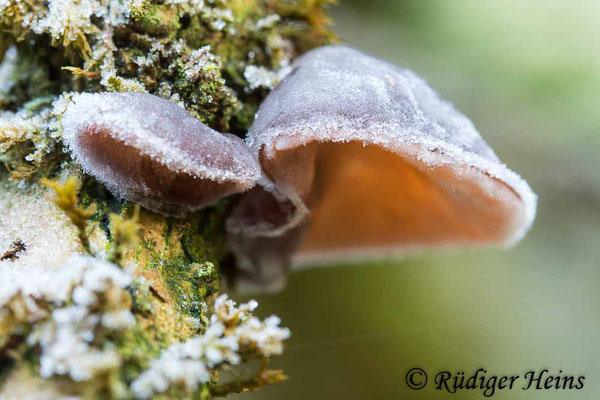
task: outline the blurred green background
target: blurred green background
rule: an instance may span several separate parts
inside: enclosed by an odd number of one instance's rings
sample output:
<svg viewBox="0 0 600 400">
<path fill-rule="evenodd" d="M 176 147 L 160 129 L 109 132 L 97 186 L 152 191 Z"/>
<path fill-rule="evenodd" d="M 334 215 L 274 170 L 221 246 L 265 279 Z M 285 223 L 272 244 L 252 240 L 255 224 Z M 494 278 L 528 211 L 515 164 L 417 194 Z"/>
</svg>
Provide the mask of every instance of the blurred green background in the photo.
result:
<svg viewBox="0 0 600 400">
<path fill-rule="evenodd" d="M 343 1 L 332 10 L 336 30 L 344 42 L 415 71 L 474 121 L 482 135 L 510 167 L 524 176 L 539 195 L 537 223 L 524 241 L 511 251 L 489 250 L 456 251 L 413 256 L 404 260 L 370 265 L 333 267 L 295 272 L 290 276 L 288 288 L 281 294 L 258 296 L 261 315 L 278 314 L 294 333 L 285 354 L 273 363 L 291 376 L 288 382 L 238 397 L 246 399 L 484 399 L 478 390 L 451 395 L 431 389 L 432 374 L 440 370 L 472 372 L 481 366 L 496 374 L 523 374 L 528 370 L 545 368 L 586 377 L 584 389 L 568 391 L 497 391 L 493 399 L 600 399 L 600 75 L 600 0 L 368 0 Z M 419 366 L 430 374 L 430 384 L 422 391 L 411 391 L 404 382 L 407 370 Z"/>
</svg>

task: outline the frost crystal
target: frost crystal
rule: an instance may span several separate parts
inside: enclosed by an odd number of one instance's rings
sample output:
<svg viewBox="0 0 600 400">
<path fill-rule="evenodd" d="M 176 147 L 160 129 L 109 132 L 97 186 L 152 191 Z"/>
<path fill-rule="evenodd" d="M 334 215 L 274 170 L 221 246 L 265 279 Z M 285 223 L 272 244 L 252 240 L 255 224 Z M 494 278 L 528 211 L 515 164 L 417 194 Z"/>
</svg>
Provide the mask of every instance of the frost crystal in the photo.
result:
<svg viewBox="0 0 600 400">
<path fill-rule="evenodd" d="M 5 98 L 10 92 L 15 83 L 12 77 L 16 69 L 17 57 L 18 57 L 16 48 L 12 46 L 5 51 L 4 58 L 0 66 L 0 98 Z"/>
<path fill-rule="evenodd" d="M 211 18 L 211 22 L 212 26 L 215 30 L 220 31 L 224 29 L 228 23 L 233 21 L 233 15 L 230 9 L 211 8 L 205 11 L 206 16 Z"/>
<path fill-rule="evenodd" d="M 86 31 L 92 26 L 90 19 L 98 9 L 100 4 L 96 1 L 84 0 L 79 1 L 69 0 L 49 0 L 48 14 L 45 17 L 32 24 L 33 31 L 39 34 L 48 32 L 54 39 L 59 39 L 63 36 L 66 41 L 72 42 L 85 35 Z"/>
<path fill-rule="evenodd" d="M 183 67 L 186 78 L 190 81 L 195 81 L 200 78 L 202 74 L 206 73 L 207 71 L 217 69 L 220 63 L 220 59 L 211 53 L 210 52 L 210 46 L 205 46 L 193 51 L 187 56 Z M 225 81 L 221 78 L 218 78 L 222 84 Z"/>
<path fill-rule="evenodd" d="M 38 326 L 27 340 L 30 345 L 40 344 L 42 351 L 40 359 L 40 375 L 45 378 L 55 375 L 69 375 L 74 381 L 82 381 L 92 378 L 96 373 L 116 368 L 120 366 L 120 359 L 116 352 L 109 346 L 101 350 L 90 345 L 94 338 L 94 331 L 98 325 L 98 315 L 90 314 L 87 308 L 79 306 L 70 306 L 52 311 L 50 322 Z"/>
<path fill-rule="evenodd" d="M 55 142 L 55 138 L 51 133 L 51 127 L 55 120 L 49 107 L 37 112 L 33 112 L 29 109 L 25 108 L 14 113 L 9 111 L 0 111 L 0 154 L 8 150 L 17 143 L 23 143 L 30 140 L 34 146 L 33 150 L 25 156 L 25 160 L 37 164 L 42 162 L 42 158 L 54 148 Z"/>
<path fill-rule="evenodd" d="M 40 372 L 43 377 L 49 377 L 53 375 L 68 375 L 74 380 L 79 381 L 92 378 L 96 373 L 110 369 L 117 368 L 120 364 L 120 359 L 113 348 L 109 345 L 99 347 L 94 344 L 95 333 L 100 326 L 109 331 L 116 331 L 132 327 L 135 323 L 134 317 L 121 301 L 112 302 L 105 299 L 106 294 L 115 290 L 119 293 L 132 282 L 133 275 L 112 264 L 89 257 L 81 256 L 72 256 L 61 267 L 54 271 L 40 271 L 35 275 L 25 274 L 21 271 L 7 271 L 0 285 L 0 326 L 11 326 L 11 318 L 17 318 L 19 323 L 31 323 L 38 322 L 27 340 L 30 345 L 40 345 L 42 352 L 40 359 Z M 57 307 L 48 314 L 45 303 Z"/>
<path fill-rule="evenodd" d="M 276 14 L 273 14 L 268 16 L 257 21 L 256 25 L 256 29 L 258 30 L 271 27 L 281 20 L 280 16 Z"/>
<path fill-rule="evenodd" d="M 284 67 L 276 71 L 270 70 L 261 66 L 248 65 L 245 69 L 244 76 L 249 85 L 248 89 L 253 90 L 261 87 L 271 89 L 275 87 L 292 69 L 288 67 Z"/>
<path fill-rule="evenodd" d="M 290 337 L 289 329 L 279 327 L 280 321 L 275 315 L 262 322 L 253 316 L 252 312 L 257 306 L 255 300 L 238 306 L 224 294 L 215 301 L 215 312 L 211 317 L 210 323 L 202 336 L 194 337 L 182 343 L 176 343 L 167 348 L 157 359 L 151 362 L 150 368 L 142 373 L 133 383 L 131 387 L 136 398 L 146 399 L 163 392 L 173 385 L 184 385 L 189 392 L 197 389 L 199 385 L 209 382 L 211 378 L 210 371 L 224 364 L 236 365 L 242 361 L 240 354 L 254 354 L 264 358 L 282 353 L 283 341 Z"/>
<path fill-rule="evenodd" d="M 113 55 L 111 51 L 108 51 L 104 45 L 94 48 L 94 52 L 101 52 L 106 53 L 102 57 L 102 64 L 100 68 L 101 80 L 101 85 L 112 91 L 119 91 L 138 92 L 145 93 L 146 89 L 140 82 L 133 78 L 125 78 L 118 76 Z"/>
<path fill-rule="evenodd" d="M 205 11 L 205 4 L 204 0 L 166 0 L 165 3 L 180 6 L 182 14 L 186 12 L 193 16 L 202 12 Z"/>
</svg>

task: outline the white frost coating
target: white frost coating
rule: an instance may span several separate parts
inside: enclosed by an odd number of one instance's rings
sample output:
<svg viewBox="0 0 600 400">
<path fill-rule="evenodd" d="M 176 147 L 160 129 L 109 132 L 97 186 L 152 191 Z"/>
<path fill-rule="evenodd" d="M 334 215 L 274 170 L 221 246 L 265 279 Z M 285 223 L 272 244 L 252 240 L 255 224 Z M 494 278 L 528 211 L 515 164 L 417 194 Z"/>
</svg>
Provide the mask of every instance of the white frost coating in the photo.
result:
<svg viewBox="0 0 600 400">
<path fill-rule="evenodd" d="M 94 32 L 94 26 L 92 23 L 92 17 L 99 17 L 104 18 L 106 22 L 114 26 L 121 25 L 128 21 L 130 10 L 125 1 L 119 0 L 48 0 L 48 12 L 41 17 L 36 15 L 31 21 L 26 20 L 22 23 L 25 25 L 29 24 L 34 32 L 39 34 L 48 33 L 53 39 L 58 40 L 62 38 L 66 41 L 70 42 L 74 42 L 85 37 L 86 34 Z"/>
<path fill-rule="evenodd" d="M 88 256 L 72 256 L 62 265 L 54 271 L 40 269 L 35 274 L 13 269 L 4 270 L 0 282 L 0 323 L 10 322 L 16 318 L 18 324 L 34 324 L 33 332 L 26 338 L 30 345 L 39 344 L 42 351 L 40 359 L 40 375 L 45 378 L 55 375 L 68 375 L 76 381 L 91 379 L 96 373 L 120 366 L 120 357 L 110 345 L 99 347 L 93 343 L 95 333 L 99 327 L 114 331 L 132 327 L 135 323 L 134 315 L 119 302 L 115 304 L 105 304 L 101 300 L 110 289 L 122 290 L 132 282 L 133 274 L 114 265 Z M 50 312 L 47 305 L 58 307 Z"/>
<path fill-rule="evenodd" d="M 262 150 L 264 157 L 271 158 L 275 152 L 314 141 L 343 143 L 357 140 L 382 147 L 402 156 L 409 162 L 414 160 L 432 167 L 446 165 L 452 167 L 458 176 L 463 176 L 471 167 L 505 183 L 515 191 L 524 203 L 524 217 L 505 242 L 509 245 L 519 241 L 531 226 L 535 217 L 537 197 L 522 178 L 502 164 L 492 150 L 482 139 L 469 119 L 440 97 L 420 78 L 412 72 L 347 47 L 339 46 L 327 46 L 309 52 L 295 62 L 291 73 L 271 93 L 260 107 L 246 141 L 257 157 Z M 478 182 L 484 190 L 490 185 L 486 178 Z M 265 181 L 264 185 L 267 189 L 270 183 Z"/>
<path fill-rule="evenodd" d="M 164 392 L 172 385 L 183 385 L 189 391 L 194 391 L 202 384 L 210 381 L 210 370 L 225 364 L 235 365 L 241 362 L 240 352 L 251 350 L 264 357 L 281 354 L 283 347 L 283 341 L 290 337 L 289 329 L 279 327 L 280 319 L 275 316 L 269 317 L 263 323 L 251 314 L 258 305 L 254 300 L 238 306 L 224 294 L 215 300 L 215 311 L 204 334 L 170 346 L 156 359 L 150 363 L 150 368 L 142 373 L 131 385 L 132 392 L 136 398 L 144 399 L 151 398 L 154 394 Z"/>
<path fill-rule="evenodd" d="M 21 282 L 15 282 L 14 289 L 23 296 L 26 305 L 30 300 L 31 306 L 36 307 L 34 300 L 40 300 L 59 305 L 72 301 L 71 305 L 54 309 L 47 320 L 36 325 L 27 340 L 30 345 L 39 344 L 42 350 L 40 361 L 40 375 L 45 378 L 55 375 L 69 375 L 74 381 L 81 381 L 93 378 L 97 373 L 119 367 L 121 360 L 115 349 L 109 344 L 99 347 L 93 344 L 95 333 L 99 327 L 114 331 L 130 328 L 135 325 L 135 318 L 129 309 L 121 308 L 122 304 L 100 304 L 100 297 L 112 289 L 123 289 L 132 283 L 133 273 L 121 269 L 115 265 L 88 256 L 73 256 L 57 271 L 36 277 L 19 274 Z M 0 299 L 0 304 L 4 310 L 6 306 Z M 97 310 L 100 305 L 102 310 Z"/>
<path fill-rule="evenodd" d="M 228 22 L 233 22 L 233 14 L 230 9 L 210 8 L 205 11 L 205 16 L 211 18 L 210 23 L 215 30 L 221 31 L 226 27 Z"/>
<path fill-rule="evenodd" d="M 12 280 L 21 275 L 25 277 L 36 276 L 55 270 L 72 254 L 81 251 L 81 247 L 76 229 L 69 219 L 67 215 L 52 202 L 50 190 L 37 188 L 29 190 L 20 189 L 3 182 L 0 186 L 0 253 L 4 253 L 16 241 L 22 241 L 26 246 L 26 250 L 20 254 L 15 260 L 0 260 L 0 297 L 4 296 L 5 290 L 13 286 Z M 42 220 L 31 216 L 43 216 Z"/>
<path fill-rule="evenodd" d="M 260 168 L 244 142 L 231 135 L 223 135 L 211 129 L 193 117 L 182 108 L 170 101 L 146 94 L 138 93 L 109 93 L 91 94 L 73 95 L 71 103 L 62 117 L 63 136 L 74 156 L 87 172 L 95 176 L 102 181 L 117 194 L 126 197 L 128 188 L 135 189 L 135 185 L 128 183 L 127 171 L 120 171 L 119 167 L 90 156 L 89 149 L 81 148 L 80 143 L 83 134 L 96 134 L 85 128 L 101 129 L 115 139 L 137 149 L 141 155 L 146 155 L 175 172 L 182 172 L 201 179 L 209 179 L 216 182 L 235 182 L 240 190 L 249 189 L 260 176 Z"/>
<path fill-rule="evenodd" d="M 221 62 L 219 57 L 210 52 L 211 48 L 209 44 L 198 49 L 194 50 L 189 54 L 183 67 L 186 79 L 191 82 L 197 81 L 199 79 L 211 69 L 219 66 Z M 225 84 L 224 80 L 220 77 L 219 84 Z"/>
<path fill-rule="evenodd" d="M 272 27 L 278 22 L 282 19 L 281 18 L 278 14 L 272 14 L 260 19 L 256 22 L 256 29 L 259 30 Z"/>
<path fill-rule="evenodd" d="M 10 91 L 15 84 L 13 76 L 16 70 L 16 65 L 18 60 L 18 56 L 16 47 L 12 46 L 5 51 L 4 58 L 0 66 L 0 96 L 6 96 Z"/>
<path fill-rule="evenodd" d="M 109 287 L 114 286 L 122 288 L 130 284 L 133 278 L 132 274 L 119 268 L 113 264 L 89 257 L 74 255 L 58 268 L 49 270 L 39 269 L 34 273 L 25 273 L 21 270 L 13 268 L 9 269 L 3 269 L 0 282 L 0 310 L 12 299 L 18 295 L 26 299 L 25 303 L 34 315 L 39 309 L 34 300 L 40 300 L 59 305 L 67 303 L 71 298 L 76 305 L 84 307 L 91 305 L 97 301 L 97 294 L 105 292 Z"/>
<path fill-rule="evenodd" d="M 40 34 L 47 33 L 55 39 L 60 39 L 63 34 L 66 41 L 72 42 L 85 35 L 91 26 L 91 18 L 99 7 L 100 3 L 96 1 L 84 0 L 80 1 L 64 0 L 51 0 L 48 4 L 48 11 L 47 15 L 31 24 L 34 32 Z"/>
<path fill-rule="evenodd" d="M 52 150 L 54 141 L 52 140 L 54 137 L 51 131 L 54 119 L 49 109 L 43 110 L 37 113 L 33 113 L 25 107 L 17 112 L 5 111 L 0 111 L 0 131 L 3 139 L 0 143 L 0 154 L 8 150 L 16 142 L 27 140 L 31 140 L 34 146 L 31 153 L 27 154 L 24 158 L 28 161 L 34 163 L 40 162 L 44 155 Z"/>
<path fill-rule="evenodd" d="M 262 66 L 248 65 L 244 71 L 244 76 L 249 85 L 248 88 L 252 90 L 262 87 L 271 89 L 277 85 L 291 70 L 290 66 L 285 66 L 278 70 L 270 70 Z"/>
</svg>

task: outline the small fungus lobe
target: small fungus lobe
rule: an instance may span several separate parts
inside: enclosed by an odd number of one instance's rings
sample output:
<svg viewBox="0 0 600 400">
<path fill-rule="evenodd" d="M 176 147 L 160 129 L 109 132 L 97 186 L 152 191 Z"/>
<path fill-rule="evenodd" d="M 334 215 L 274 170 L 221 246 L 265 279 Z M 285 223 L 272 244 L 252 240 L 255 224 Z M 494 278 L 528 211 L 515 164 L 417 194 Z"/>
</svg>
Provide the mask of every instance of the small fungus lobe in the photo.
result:
<svg viewBox="0 0 600 400">
<path fill-rule="evenodd" d="M 185 110 L 172 102 L 152 95 L 140 93 L 87 93 L 75 95 L 62 118 L 64 138 L 76 160 L 81 164 L 85 171 L 103 182 L 112 193 L 118 197 L 139 203 L 146 208 L 169 215 L 181 216 L 209 205 L 226 196 L 250 189 L 260 176 L 260 168 L 245 143 L 234 135 L 218 133 L 193 117 Z"/>
</svg>

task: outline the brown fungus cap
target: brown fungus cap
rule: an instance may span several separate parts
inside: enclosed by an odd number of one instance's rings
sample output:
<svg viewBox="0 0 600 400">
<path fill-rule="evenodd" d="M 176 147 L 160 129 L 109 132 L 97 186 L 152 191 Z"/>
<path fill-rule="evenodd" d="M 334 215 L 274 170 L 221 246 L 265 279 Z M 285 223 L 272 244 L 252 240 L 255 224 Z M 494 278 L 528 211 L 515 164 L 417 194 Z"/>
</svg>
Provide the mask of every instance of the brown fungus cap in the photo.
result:
<svg viewBox="0 0 600 400">
<path fill-rule="evenodd" d="M 136 202 L 151 210 L 170 215 L 180 216 L 211 204 L 223 197 L 250 189 L 260 176 L 260 168 L 245 143 L 235 136 L 216 132 L 193 117 L 181 107 L 172 102 L 152 95 L 140 93 L 87 93 L 74 95 L 62 118 L 64 138 L 76 160 L 81 164 L 85 171 L 104 183 L 113 194 L 124 199 Z"/>
<path fill-rule="evenodd" d="M 244 195 L 233 209 L 227 223 L 230 244 L 243 270 L 266 278 L 271 276 L 264 268 L 285 270 L 291 257 L 297 265 L 344 260 L 354 260 L 417 249 L 457 245 L 489 244 L 512 245 L 524 236 L 535 218 L 536 197 L 526 182 L 503 164 L 480 136 L 469 119 L 443 100 L 419 77 L 409 71 L 342 45 L 317 48 L 298 59 L 289 75 L 274 89 L 261 106 L 246 140 L 262 165 L 264 176 L 260 182 L 261 186 Z M 293 244 L 293 250 L 280 244 L 287 236 Z M 279 253 L 268 241 L 278 242 Z"/>
</svg>

